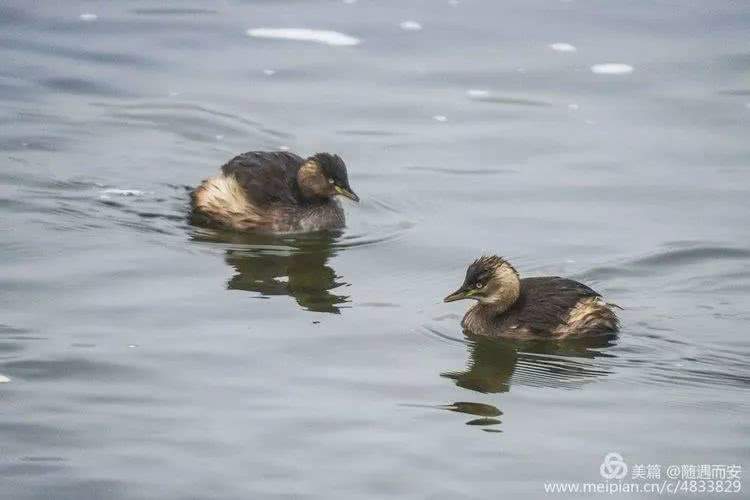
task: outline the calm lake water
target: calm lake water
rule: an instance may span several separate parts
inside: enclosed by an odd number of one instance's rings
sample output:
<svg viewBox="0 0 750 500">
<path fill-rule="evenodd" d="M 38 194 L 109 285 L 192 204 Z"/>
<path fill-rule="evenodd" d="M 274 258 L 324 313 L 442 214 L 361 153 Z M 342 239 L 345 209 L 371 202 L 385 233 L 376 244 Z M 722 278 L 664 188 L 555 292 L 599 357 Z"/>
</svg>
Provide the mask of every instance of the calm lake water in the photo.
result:
<svg viewBox="0 0 750 500">
<path fill-rule="evenodd" d="M 603 481 L 599 467 L 606 453 L 618 452 L 628 464 L 677 464 L 750 464 L 750 245 L 750 5 L 739 1 L 352 1 L 30 2 L 6 0 L 0 8 L 0 373 L 0 490 L 7 499 L 452 498 L 541 498 L 549 481 Z M 321 150 L 340 153 L 362 204 L 345 203 L 349 225 L 343 233 L 262 238 L 201 230 L 186 224 L 187 190 L 238 152 L 286 148 L 304 155 Z M 620 337 L 600 345 L 473 343 L 465 340 L 458 325 L 467 303 L 443 304 L 441 298 L 461 283 L 466 265 L 484 251 L 504 255 L 526 276 L 556 274 L 583 280 L 623 307 Z M 269 31 L 260 28 L 329 30 L 337 33 Z"/>
</svg>

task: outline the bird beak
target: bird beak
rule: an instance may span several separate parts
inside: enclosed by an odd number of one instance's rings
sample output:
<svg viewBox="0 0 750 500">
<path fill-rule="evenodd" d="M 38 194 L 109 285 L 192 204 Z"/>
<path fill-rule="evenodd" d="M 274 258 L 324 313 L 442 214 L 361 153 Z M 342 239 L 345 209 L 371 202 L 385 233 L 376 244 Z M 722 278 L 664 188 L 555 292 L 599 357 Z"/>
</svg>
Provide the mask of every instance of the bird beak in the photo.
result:
<svg viewBox="0 0 750 500">
<path fill-rule="evenodd" d="M 336 184 L 335 189 L 336 193 L 340 195 L 350 199 L 356 202 L 359 202 L 359 198 L 354 192 L 349 189 L 341 187 L 337 185 Z"/>
<path fill-rule="evenodd" d="M 468 290 L 462 287 L 444 298 L 444 302 L 451 302 L 465 299 L 469 299 L 473 293 L 473 290 Z"/>
</svg>

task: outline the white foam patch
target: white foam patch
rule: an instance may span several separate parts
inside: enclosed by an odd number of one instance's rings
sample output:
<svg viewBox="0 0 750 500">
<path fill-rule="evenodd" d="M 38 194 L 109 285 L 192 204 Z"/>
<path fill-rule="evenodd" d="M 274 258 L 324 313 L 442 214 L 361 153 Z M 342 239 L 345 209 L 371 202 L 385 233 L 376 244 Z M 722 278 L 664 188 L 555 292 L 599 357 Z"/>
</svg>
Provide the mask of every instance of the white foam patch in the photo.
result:
<svg viewBox="0 0 750 500">
<path fill-rule="evenodd" d="M 402 30 L 411 31 L 418 31 L 422 30 L 422 25 L 418 22 L 411 20 L 408 20 L 401 22 L 399 26 Z"/>
<path fill-rule="evenodd" d="M 94 21 L 98 19 L 98 15 L 91 13 L 82 13 L 79 17 L 80 20 L 90 22 L 90 21 Z"/>
<path fill-rule="evenodd" d="M 569 110 L 574 111 L 578 110 L 581 107 L 577 104 L 573 103 L 569 104 L 567 105 L 569 106 L 567 106 Z"/>
<path fill-rule="evenodd" d="M 131 189 L 105 189 L 100 193 L 104 196 L 112 195 L 119 196 L 141 196 L 145 194 L 143 191 Z"/>
<path fill-rule="evenodd" d="M 634 70 L 633 66 L 627 64 L 621 63 L 605 63 L 593 65 L 590 69 L 593 73 L 598 74 L 620 75 L 632 73 Z"/>
<path fill-rule="evenodd" d="M 271 69 L 264 69 L 263 72 L 263 74 L 267 76 L 271 76 L 275 74 L 276 72 L 275 70 Z"/>
<path fill-rule="evenodd" d="M 550 49 L 560 52 L 576 52 L 577 48 L 571 44 L 562 42 L 557 42 L 549 45 Z"/>
<path fill-rule="evenodd" d="M 473 98 L 483 98 L 487 97 L 491 94 L 488 90 L 480 89 L 469 89 L 466 93 L 468 97 Z"/>
<path fill-rule="evenodd" d="M 0 374 L 0 384 L 4 383 L 8 383 L 12 380 L 10 378 L 4 375 Z"/>
<path fill-rule="evenodd" d="M 317 30 L 298 28 L 256 28 L 246 30 L 248 36 L 259 38 L 279 39 L 314 42 L 334 46 L 353 46 L 360 43 L 359 39 L 339 32 L 323 30 Z"/>
<path fill-rule="evenodd" d="M 441 122 L 445 122 L 449 119 L 446 116 L 442 115 L 436 115 L 432 118 L 436 121 Z"/>
</svg>

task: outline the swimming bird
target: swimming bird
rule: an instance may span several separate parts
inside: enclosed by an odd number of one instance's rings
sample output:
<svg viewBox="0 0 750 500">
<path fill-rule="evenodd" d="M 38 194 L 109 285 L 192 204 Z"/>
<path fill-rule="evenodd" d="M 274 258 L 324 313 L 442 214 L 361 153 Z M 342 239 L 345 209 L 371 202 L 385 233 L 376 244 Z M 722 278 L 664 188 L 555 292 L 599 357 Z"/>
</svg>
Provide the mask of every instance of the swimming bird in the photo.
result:
<svg viewBox="0 0 750 500">
<path fill-rule="evenodd" d="M 446 297 L 443 301 L 448 302 L 464 299 L 474 299 L 479 301 L 467 311 L 461 323 L 465 332 L 476 335 L 522 339 L 558 339 L 610 333 L 618 330 L 619 322 L 612 305 L 605 302 L 601 295 L 589 287 L 574 280 L 558 277 L 534 277 L 521 279 L 515 268 L 506 259 L 494 255 L 480 257 L 468 267 L 463 285 L 456 291 Z"/>
<path fill-rule="evenodd" d="M 222 166 L 220 174 L 205 180 L 191 193 L 191 222 L 197 225 L 214 226 L 234 230 L 273 233 L 301 232 L 340 228 L 345 224 L 344 212 L 335 197 L 339 195 L 357 202 L 359 198 L 350 187 L 345 162 L 337 155 L 326 153 L 318 153 L 305 159 L 293 153 L 253 151 L 238 155 Z"/>
</svg>

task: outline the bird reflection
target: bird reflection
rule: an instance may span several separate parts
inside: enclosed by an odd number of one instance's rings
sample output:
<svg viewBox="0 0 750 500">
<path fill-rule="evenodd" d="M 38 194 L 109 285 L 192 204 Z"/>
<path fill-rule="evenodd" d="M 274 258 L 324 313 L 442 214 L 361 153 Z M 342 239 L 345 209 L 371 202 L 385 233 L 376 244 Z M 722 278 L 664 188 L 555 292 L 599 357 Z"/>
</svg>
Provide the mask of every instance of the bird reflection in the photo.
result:
<svg viewBox="0 0 750 500">
<path fill-rule="evenodd" d="M 600 349 L 612 346 L 616 340 L 615 334 L 590 338 L 558 341 L 515 342 L 494 338 L 467 336 L 469 358 L 466 370 L 445 372 L 441 376 L 453 380 L 457 386 L 481 393 L 507 393 L 513 384 L 540 387 L 575 388 L 610 374 L 608 369 L 593 361 L 594 359 L 613 356 Z M 441 409 L 470 414 L 479 417 L 466 422 L 467 425 L 480 425 L 486 431 L 501 432 L 496 428 L 501 422 L 497 417 L 503 414 L 501 410 L 485 403 L 462 403 L 434 406 Z"/>
<path fill-rule="evenodd" d="M 573 339 L 565 341 L 516 342 L 484 337 L 468 337 L 469 359 L 466 370 L 441 373 L 442 377 L 453 379 L 458 386 L 482 393 L 497 393 L 508 392 L 512 382 L 516 384 L 545 387 L 571 387 L 578 386 L 610 373 L 606 369 L 584 360 L 612 356 L 597 349 L 611 346 L 616 338 L 612 335 L 589 338 Z"/>
<path fill-rule="evenodd" d="M 236 273 L 226 282 L 229 290 L 242 290 L 260 293 L 263 298 L 280 295 L 287 295 L 294 298 L 301 308 L 310 311 L 340 314 L 340 305 L 349 302 L 349 296 L 336 294 L 331 291 L 346 284 L 328 264 L 328 260 L 335 255 L 335 242 L 340 232 L 324 232 L 295 235 L 240 234 L 203 230 L 193 234 L 193 240 L 230 244 L 225 251 L 225 261 Z"/>
</svg>

